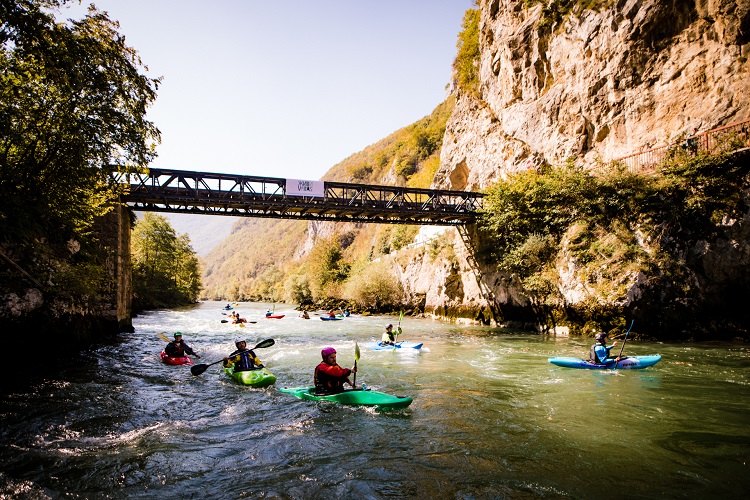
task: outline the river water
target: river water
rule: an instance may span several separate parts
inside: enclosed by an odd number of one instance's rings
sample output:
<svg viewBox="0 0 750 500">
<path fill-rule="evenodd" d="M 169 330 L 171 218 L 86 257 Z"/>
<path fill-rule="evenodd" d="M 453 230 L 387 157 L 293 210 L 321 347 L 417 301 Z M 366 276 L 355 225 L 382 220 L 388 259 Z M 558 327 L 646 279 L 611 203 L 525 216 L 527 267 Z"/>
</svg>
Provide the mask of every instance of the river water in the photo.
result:
<svg viewBox="0 0 750 500">
<path fill-rule="evenodd" d="M 562 498 L 745 498 L 750 490 L 750 351 L 745 343 L 682 343 L 626 342 L 625 354 L 662 354 L 663 361 L 645 370 L 596 372 L 555 367 L 547 362 L 549 356 L 585 356 L 592 341 L 443 323 L 425 319 L 404 318 L 402 340 L 425 342 L 421 352 L 373 351 L 364 346 L 399 318 L 354 316 L 341 321 L 302 320 L 291 306 L 276 305 L 275 312 L 287 315 L 278 321 L 262 318 L 266 304 L 240 304 L 237 311 L 254 323 L 242 328 L 224 322 L 220 303 L 206 302 L 190 308 L 150 312 L 134 319 L 135 333 L 122 335 L 120 342 L 85 353 L 54 377 L 30 378 L 2 389 L 0 421 L 0 498 Z M 274 388 L 254 389 L 236 385 L 215 364 L 202 375 L 192 376 L 187 366 L 164 366 L 157 357 L 164 344 L 157 333 L 178 331 L 203 357 L 199 362 L 215 362 L 233 350 L 233 337 L 243 335 L 251 346 L 263 339 L 275 338 L 275 345 L 256 353 L 278 379 L 275 387 L 310 385 L 321 347 L 335 346 L 342 366 L 352 366 L 356 341 L 361 349 L 357 382 L 381 391 L 415 398 L 409 409 L 388 412 L 298 400 Z"/>
</svg>

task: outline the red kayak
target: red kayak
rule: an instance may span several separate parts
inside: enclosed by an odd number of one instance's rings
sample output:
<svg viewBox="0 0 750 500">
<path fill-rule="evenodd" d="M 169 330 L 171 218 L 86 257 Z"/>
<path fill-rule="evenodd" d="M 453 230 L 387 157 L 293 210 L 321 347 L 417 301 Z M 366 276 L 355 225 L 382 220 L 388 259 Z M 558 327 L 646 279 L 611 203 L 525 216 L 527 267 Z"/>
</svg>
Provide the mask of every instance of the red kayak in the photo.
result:
<svg viewBox="0 0 750 500">
<path fill-rule="evenodd" d="M 282 314 L 275 314 L 270 315 L 266 315 L 265 317 L 268 319 L 280 319 L 284 317 L 286 315 Z"/>
<path fill-rule="evenodd" d="M 169 365 L 178 365 L 193 364 L 192 359 L 187 356 L 179 357 L 174 357 L 168 356 L 163 350 L 160 355 L 162 362 Z"/>
</svg>

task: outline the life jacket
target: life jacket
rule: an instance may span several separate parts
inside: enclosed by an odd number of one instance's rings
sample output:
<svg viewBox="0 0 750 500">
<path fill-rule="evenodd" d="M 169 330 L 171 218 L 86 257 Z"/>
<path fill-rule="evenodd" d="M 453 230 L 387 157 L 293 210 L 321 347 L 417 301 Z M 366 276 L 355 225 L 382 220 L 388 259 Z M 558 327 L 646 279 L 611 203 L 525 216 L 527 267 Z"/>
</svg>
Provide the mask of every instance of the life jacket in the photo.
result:
<svg viewBox="0 0 750 500">
<path fill-rule="evenodd" d="M 589 362 L 597 364 L 607 364 L 606 361 L 609 356 L 609 351 L 604 344 L 595 343 L 590 349 L 590 357 Z M 605 352 L 604 359 L 600 359 L 596 351 L 596 347 L 604 347 Z"/>
<path fill-rule="evenodd" d="M 330 365 L 323 362 L 315 367 L 314 380 L 315 392 L 319 394 L 333 394 L 342 392 L 344 389 L 344 383 L 352 370 L 342 368 L 337 365 Z"/>
<path fill-rule="evenodd" d="M 591 350 L 589 352 L 589 362 L 591 363 L 595 363 L 598 365 L 603 365 L 604 363 L 599 357 L 596 353 L 596 348 L 599 344 L 598 341 L 597 343 L 591 346 Z M 605 344 L 600 344 L 603 345 Z"/>
<path fill-rule="evenodd" d="M 180 342 L 179 344 L 172 341 L 165 347 L 165 352 L 168 356 L 173 357 L 184 357 L 185 355 L 184 343 Z"/>
<path fill-rule="evenodd" d="M 234 362 L 234 371 L 236 372 L 253 370 L 263 367 L 253 351 L 248 349 L 243 351 L 236 351 L 228 357 Z M 255 365 L 257 360 L 257 366 Z"/>
</svg>

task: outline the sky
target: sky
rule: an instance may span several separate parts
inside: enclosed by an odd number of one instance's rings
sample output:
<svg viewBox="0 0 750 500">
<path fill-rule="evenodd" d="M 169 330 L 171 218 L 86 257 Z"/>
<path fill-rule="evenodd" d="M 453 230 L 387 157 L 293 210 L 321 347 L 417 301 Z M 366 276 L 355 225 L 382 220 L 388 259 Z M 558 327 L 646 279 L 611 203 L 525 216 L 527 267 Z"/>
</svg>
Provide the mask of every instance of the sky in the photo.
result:
<svg viewBox="0 0 750 500">
<path fill-rule="evenodd" d="M 151 167 L 218 173 L 230 173 L 298 179 L 320 179 L 332 166 L 392 133 L 430 114 L 446 97 L 463 13 L 474 6 L 474 0 L 157 0 L 87 0 L 62 9 L 62 17 L 80 19 L 91 2 L 119 23 L 127 44 L 138 52 L 150 78 L 162 77 L 157 99 L 147 116 L 160 130 L 163 138 Z"/>
</svg>

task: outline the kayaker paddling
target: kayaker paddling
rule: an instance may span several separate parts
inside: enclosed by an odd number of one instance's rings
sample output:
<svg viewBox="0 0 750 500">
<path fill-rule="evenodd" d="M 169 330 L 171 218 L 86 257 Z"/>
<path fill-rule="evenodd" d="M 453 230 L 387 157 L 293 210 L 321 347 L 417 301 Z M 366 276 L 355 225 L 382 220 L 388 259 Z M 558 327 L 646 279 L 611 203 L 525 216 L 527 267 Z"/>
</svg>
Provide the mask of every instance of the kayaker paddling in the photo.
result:
<svg viewBox="0 0 750 500">
<path fill-rule="evenodd" d="M 595 335 L 596 343 L 591 348 L 589 362 L 596 364 L 610 364 L 615 363 L 627 358 L 627 356 L 621 356 L 613 357 L 609 355 L 611 349 L 617 345 L 617 340 L 611 346 L 606 346 L 606 342 L 608 339 L 608 334 L 604 332 L 600 332 Z"/>
<path fill-rule="evenodd" d="M 392 324 L 388 324 L 386 327 L 381 339 L 381 345 L 395 345 L 397 336 L 402 333 L 400 325 L 394 333 Z"/>
<path fill-rule="evenodd" d="M 355 388 L 355 384 L 348 379 L 350 375 L 357 372 L 356 364 L 352 369 L 342 368 L 337 364 L 335 347 L 327 347 L 321 350 L 323 361 L 315 368 L 314 375 L 314 385 L 316 394 L 336 394 L 344 391 L 344 382 Z"/>
<path fill-rule="evenodd" d="M 174 340 L 168 343 L 164 350 L 167 355 L 171 357 L 184 357 L 187 355 L 191 355 L 200 358 L 200 357 L 182 338 L 182 332 L 174 332 Z"/>
<path fill-rule="evenodd" d="M 242 337 L 235 337 L 235 344 L 238 349 L 223 359 L 223 366 L 228 368 L 233 365 L 233 371 L 238 372 L 259 369 L 265 367 L 256 356 L 253 350 L 246 348 L 246 340 Z"/>
</svg>

